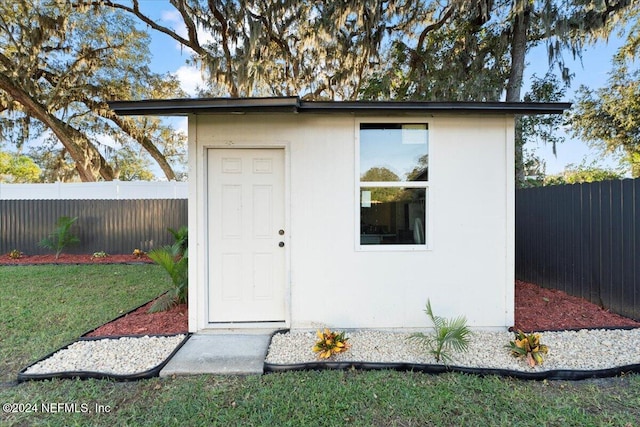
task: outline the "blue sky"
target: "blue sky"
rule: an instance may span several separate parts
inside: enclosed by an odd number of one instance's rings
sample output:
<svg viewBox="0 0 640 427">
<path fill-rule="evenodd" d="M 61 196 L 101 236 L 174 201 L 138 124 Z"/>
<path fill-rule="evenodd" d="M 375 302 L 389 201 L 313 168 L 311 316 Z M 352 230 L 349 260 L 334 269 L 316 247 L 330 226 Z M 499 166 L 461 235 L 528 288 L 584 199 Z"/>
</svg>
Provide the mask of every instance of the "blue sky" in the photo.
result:
<svg viewBox="0 0 640 427">
<path fill-rule="evenodd" d="M 622 44 L 623 40 L 613 36 L 608 42 L 600 42 L 596 45 L 586 48 L 582 55 L 582 59 L 572 59 L 568 52 L 565 57 L 569 68 L 574 75 L 570 87 L 567 91 L 564 101 L 574 102 L 575 91 L 582 85 L 595 89 L 607 86 L 608 74 L 612 67 L 612 58 L 616 51 Z M 569 132 L 560 132 L 565 134 L 566 141 L 557 146 L 557 156 L 553 155 L 551 145 L 537 144 L 533 147 L 526 147 L 532 150 L 546 162 L 546 174 L 552 174 L 562 172 L 567 164 L 573 164 L 577 165 L 584 161 L 589 164 L 595 161 L 598 165 L 614 168 L 619 166 L 618 161 L 612 156 L 604 156 L 600 150 L 591 148 L 584 142 L 578 139 L 572 138 Z M 525 72 L 525 83 L 535 73 L 538 77 L 542 77 L 548 69 L 548 62 L 545 46 L 540 46 L 527 55 L 527 68 Z"/>
<path fill-rule="evenodd" d="M 569 53 L 565 54 L 565 59 L 574 77 L 564 101 L 572 101 L 575 90 L 582 84 L 593 89 L 605 86 L 611 66 L 611 60 L 615 51 L 622 43 L 621 39 L 613 37 L 607 42 L 601 42 L 584 50 L 582 58 L 573 60 Z M 152 38 L 150 48 L 152 55 L 151 68 L 158 72 L 170 72 L 179 76 L 184 89 L 194 97 L 196 88 L 200 81 L 199 71 L 185 64 L 190 55 L 190 51 L 180 47 L 176 41 L 167 36 L 156 31 L 150 31 Z M 617 160 L 610 156 L 604 156 L 598 150 L 589 148 L 586 143 L 572 138 L 565 131 L 566 141 L 557 147 L 557 156 L 553 156 L 551 145 L 539 144 L 525 148 L 534 152 L 545 161 L 547 174 L 559 173 L 564 170 L 567 164 L 579 164 L 584 161 L 589 164 L 595 161 L 599 165 L 614 168 L 618 166 Z M 165 26 L 178 29 L 179 20 L 177 13 L 165 0 L 141 0 L 141 9 Z M 529 53 L 527 57 L 527 67 L 525 73 L 525 86 L 534 72 L 539 77 L 543 77 L 548 69 L 548 62 L 545 46 L 540 46 Z M 174 123 L 186 131 L 186 121 Z M 525 87 L 523 93 L 529 88 Z"/>
</svg>

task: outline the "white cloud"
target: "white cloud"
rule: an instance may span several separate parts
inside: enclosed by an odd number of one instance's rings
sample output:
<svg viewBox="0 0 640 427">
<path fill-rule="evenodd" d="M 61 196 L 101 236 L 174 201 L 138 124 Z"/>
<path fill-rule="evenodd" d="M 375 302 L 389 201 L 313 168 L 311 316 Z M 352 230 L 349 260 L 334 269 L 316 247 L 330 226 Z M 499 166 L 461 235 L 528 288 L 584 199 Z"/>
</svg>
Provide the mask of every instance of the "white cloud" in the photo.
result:
<svg viewBox="0 0 640 427">
<path fill-rule="evenodd" d="M 176 70 L 173 74 L 177 77 L 180 82 L 181 88 L 185 91 L 191 96 L 196 96 L 199 87 L 205 87 L 205 82 L 199 69 L 193 66 L 183 65 Z"/>
<path fill-rule="evenodd" d="M 166 23 L 168 27 L 175 31 L 179 36 L 186 38 L 187 36 L 187 31 L 186 27 L 183 22 L 182 18 L 179 12 L 175 10 L 163 10 L 161 13 L 161 20 Z"/>
<path fill-rule="evenodd" d="M 188 118 L 186 117 L 175 117 L 173 123 L 173 125 L 177 132 L 180 132 L 184 134 L 184 135 L 188 135 Z"/>
</svg>

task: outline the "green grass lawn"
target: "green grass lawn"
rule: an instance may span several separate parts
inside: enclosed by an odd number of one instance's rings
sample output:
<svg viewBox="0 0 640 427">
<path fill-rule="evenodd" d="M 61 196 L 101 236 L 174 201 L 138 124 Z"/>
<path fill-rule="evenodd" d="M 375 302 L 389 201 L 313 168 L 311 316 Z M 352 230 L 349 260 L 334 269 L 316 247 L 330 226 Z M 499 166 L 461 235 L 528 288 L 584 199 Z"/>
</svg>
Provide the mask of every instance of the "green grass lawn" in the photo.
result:
<svg viewBox="0 0 640 427">
<path fill-rule="evenodd" d="M 170 287 L 170 280 L 164 271 L 155 264 L 140 265 L 84 265 L 0 266 L 0 383 L 12 380 L 22 368 L 77 338 L 84 333 L 101 325 L 157 296 Z"/>
<path fill-rule="evenodd" d="M 41 425 L 54 426 L 85 425 L 124 426 L 128 425 L 223 426 L 340 426 L 344 425 L 439 426 L 493 425 L 516 426 L 636 426 L 640 417 L 640 374 L 618 378 L 572 382 L 552 381 L 530 382 L 505 378 L 455 374 L 429 375 L 420 373 L 385 371 L 327 371 L 293 372 L 246 377 L 205 375 L 119 383 L 103 380 L 59 380 L 8 385 L 20 369 L 85 332 L 157 295 L 170 285 L 157 266 L 137 265 L 133 266 L 69 266 L 0 267 L 0 367 L 4 383 L 0 389 L 0 403 L 26 404 L 33 408 L 49 408 L 50 413 L 0 413 L 0 425 Z"/>
</svg>

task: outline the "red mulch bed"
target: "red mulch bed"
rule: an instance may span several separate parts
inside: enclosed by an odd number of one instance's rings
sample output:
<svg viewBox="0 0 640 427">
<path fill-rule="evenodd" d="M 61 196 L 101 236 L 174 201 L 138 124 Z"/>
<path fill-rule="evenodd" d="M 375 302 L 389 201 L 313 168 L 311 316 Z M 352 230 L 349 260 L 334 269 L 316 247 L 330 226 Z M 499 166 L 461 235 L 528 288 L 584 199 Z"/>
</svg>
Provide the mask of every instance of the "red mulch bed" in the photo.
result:
<svg viewBox="0 0 640 427">
<path fill-rule="evenodd" d="M 148 335 L 188 333 L 188 310 L 186 304 L 177 305 L 167 311 L 155 313 L 147 313 L 153 302 L 149 302 L 140 308 L 98 328 L 86 335 L 89 337 L 108 336 L 127 335 Z"/>
<path fill-rule="evenodd" d="M 21 265 L 44 264 L 100 264 L 123 263 L 153 263 L 146 255 L 141 257 L 137 257 L 131 254 L 119 255 L 109 255 L 105 257 L 94 257 L 90 254 L 68 254 L 62 253 L 56 261 L 55 255 L 23 255 L 19 258 L 15 259 L 10 258 L 7 253 L 0 257 L 0 265 Z"/>
<path fill-rule="evenodd" d="M 515 328 L 526 332 L 531 331 L 573 329 L 608 327 L 640 327 L 640 323 L 630 319 L 611 312 L 581 298 L 569 295 L 562 291 L 542 288 L 531 283 L 516 281 L 515 294 Z"/>
<path fill-rule="evenodd" d="M 533 331 L 590 328 L 613 327 L 640 327 L 640 323 L 608 311 L 583 299 L 569 295 L 561 291 L 542 288 L 536 285 L 516 280 L 515 295 L 515 328 L 528 332 Z M 187 333 L 188 329 L 188 310 L 185 304 L 177 306 L 167 312 L 147 313 L 150 303 L 92 331 L 88 336 L 104 336 Z M 51 255 L 24 256 L 17 260 L 12 260 L 6 255 L 0 256 L 0 265 L 13 264 L 71 263 L 88 264 L 86 263 L 151 262 L 148 258 L 137 259 L 132 255 L 111 255 L 105 258 L 93 258 L 89 255 L 74 255 L 62 254 L 56 262 Z"/>
</svg>

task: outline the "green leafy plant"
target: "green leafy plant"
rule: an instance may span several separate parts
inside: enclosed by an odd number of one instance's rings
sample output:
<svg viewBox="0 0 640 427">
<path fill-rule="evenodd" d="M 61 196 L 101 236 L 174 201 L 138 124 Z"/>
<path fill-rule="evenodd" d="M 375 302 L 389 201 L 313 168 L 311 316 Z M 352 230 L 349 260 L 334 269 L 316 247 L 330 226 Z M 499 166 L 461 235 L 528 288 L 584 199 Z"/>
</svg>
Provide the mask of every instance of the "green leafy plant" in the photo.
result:
<svg viewBox="0 0 640 427">
<path fill-rule="evenodd" d="M 434 315 L 431 306 L 429 299 L 426 305 L 425 312 L 430 319 L 434 326 L 434 334 L 413 333 L 409 338 L 424 342 L 428 347 L 430 352 L 438 362 L 441 360 L 446 363 L 452 360 L 449 351 L 451 350 L 463 352 L 468 348 L 471 332 L 466 323 L 466 318 L 462 316 L 457 317 L 453 319 L 449 319 Z"/>
<path fill-rule="evenodd" d="M 548 347 L 541 343 L 541 335 L 538 333 L 532 333 L 526 334 L 519 329 L 515 334 L 515 339 L 509 343 L 506 347 L 510 349 L 513 356 L 518 357 L 525 357 L 528 364 L 533 367 L 537 364 L 542 364 L 544 360 L 543 355 L 548 353 Z"/>
<path fill-rule="evenodd" d="M 167 229 L 173 236 L 175 240 L 175 244 L 179 245 L 180 249 L 183 254 L 187 252 L 188 246 L 188 229 L 186 226 L 182 226 L 177 230 L 170 228 Z"/>
<path fill-rule="evenodd" d="M 326 328 L 322 331 L 318 330 L 316 334 L 318 338 L 318 340 L 313 347 L 312 350 L 318 354 L 319 358 L 323 359 L 327 359 L 334 355 L 345 351 L 349 349 L 350 345 L 344 331 L 340 333 L 334 332 Z"/>
<path fill-rule="evenodd" d="M 55 251 L 55 258 L 58 259 L 63 250 L 69 246 L 80 242 L 79 238 L 71 233 L 71 226 L 77 221 L 77 217 L 70 218 L 72 217 L 63 216 L 57 220 L 56 227 L 53 232 L 49 234 L 49 236 L 41 240 L 38 244 L 41 247 Z"/>
<path fill-rule="evenodd" d="M 175 244 L 171 246 L 167 246 L 153 250 L 148 253 L 149 258 L 159 265 L 168 273 L 171 278 L 173 287 L 168 291 L 156 300 L 149 310 L 150 313 L 156 312 L 165 311 L 177 304 L 186 303 L 188 294 L 188 259 L 187 255 L 182 253 L 179 245 Z"/>
<path fill-rule="evenodd" d="M 8 257 L 12 259 L 18 259 L 22 257 L 23 255 L 23 253 L 17 249 L 14 249 L 8 253 Z"/>
<path fill-rule="evenodd" d="M 175 243 L 170 246 L 166 246 L 153 250 L 148 253 L 149 258 L 159 265 L 168 273 L 172 280 L 173 288 L 158 298 L 150 308 L 148 312 L 156 312 L 165 311 L 177 304 L 186 303 L 188 295 L 188 253 L 187 255 L 188 244 L 187 227 L 182 227 L 177 231 L 170 229 L 175 238 Z"/>
<path fill-rule="evenodd" d="M 103 251 L 99 251 L 93 253 L 91 258 L 103 258 L 110 257 L 108 256 L 110 255 Z"/>
</svg>

